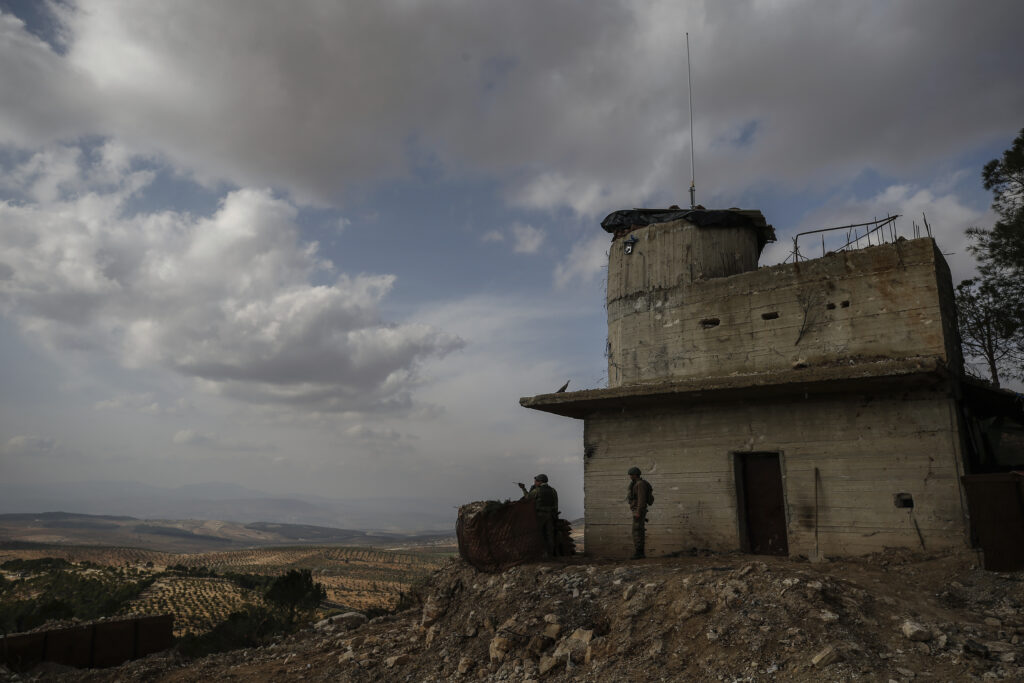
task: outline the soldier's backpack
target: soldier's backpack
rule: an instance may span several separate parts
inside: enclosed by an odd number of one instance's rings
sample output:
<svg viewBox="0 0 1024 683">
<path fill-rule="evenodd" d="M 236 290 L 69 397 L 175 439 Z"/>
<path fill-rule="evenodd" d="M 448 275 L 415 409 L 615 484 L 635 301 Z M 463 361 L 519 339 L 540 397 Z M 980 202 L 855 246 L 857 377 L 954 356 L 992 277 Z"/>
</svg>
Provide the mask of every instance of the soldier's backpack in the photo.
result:
<svg viewBox="0 0 1024 683">
<path fill-rule="evenodd" d="M 655 500 L 653 492 L 653 487 L 648 481 L 644 480 L 647 485 L 647 505 L 650 506 L 654 504 Z"/>
</svg>

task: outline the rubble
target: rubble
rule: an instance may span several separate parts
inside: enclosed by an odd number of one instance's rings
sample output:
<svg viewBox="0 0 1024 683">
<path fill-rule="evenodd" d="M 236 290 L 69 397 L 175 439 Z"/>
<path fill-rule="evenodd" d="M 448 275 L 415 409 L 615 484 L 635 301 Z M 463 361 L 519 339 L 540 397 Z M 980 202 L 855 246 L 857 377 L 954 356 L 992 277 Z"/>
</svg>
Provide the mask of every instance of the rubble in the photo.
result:
<svg viewBox="0 0 1024 683">
<path fill-rule="evenodd" d="M 403 681 L 586 681 L 604 683 L 632 680 L 812 681 L 829 680 L 1024 680 L 1024 582 L 1017 574 L 1002 575 L 975 569 L 973 556 L 919 556 L 901 550 L 850 561 L 812 563 L 728 554 L 646 560 L 642 565 L 582 559 L 515 566 L 499 574 L 481 574 L 462 561 L 454 561 L 432 576 L 420 606 L 397 614 L 389 620 L 331 632 L 313 627 L 264 647 L 225 653 L 186 663 L 173 654 L 147 658 L 109 670 L 45 672 L 45 680 L 186 680 L 244 678 L 260 680 Z"/>
</svg>

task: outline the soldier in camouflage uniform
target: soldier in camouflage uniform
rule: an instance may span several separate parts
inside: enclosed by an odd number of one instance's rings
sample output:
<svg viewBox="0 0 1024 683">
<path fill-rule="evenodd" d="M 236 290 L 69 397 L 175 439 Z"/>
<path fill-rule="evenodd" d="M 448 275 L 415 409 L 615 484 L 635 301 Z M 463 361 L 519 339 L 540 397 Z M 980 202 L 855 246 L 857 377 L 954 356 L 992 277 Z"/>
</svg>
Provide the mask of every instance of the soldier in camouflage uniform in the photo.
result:
<svg viewBox="0 0 1024 683">
<path fill-rule="evenodd" d="M 645 559 L 645 527 L 648 504 L 651 490 L 650 484 L 642 478 L 640 468 L 632 467 L 627 471 L 630 478 L 627 498 L 633 515 L 632 526 L 632 538 L 634 546 L 634 553 L 631 559 Z"/>
<path fill-rule="evenodd" d="M 527 491 L 523 483 L 517 484 L 523 492 L 523 498 L 534 500 L 538 523 L 545 547 L 544 557 L 551 557 L 555 555 L 555 528 L 558 512 L 558 498 L 556 490 L 548 485 L 548 478 L 546 474 L 538 474 L 534 479 L 534 485 Z"/>
</svg>

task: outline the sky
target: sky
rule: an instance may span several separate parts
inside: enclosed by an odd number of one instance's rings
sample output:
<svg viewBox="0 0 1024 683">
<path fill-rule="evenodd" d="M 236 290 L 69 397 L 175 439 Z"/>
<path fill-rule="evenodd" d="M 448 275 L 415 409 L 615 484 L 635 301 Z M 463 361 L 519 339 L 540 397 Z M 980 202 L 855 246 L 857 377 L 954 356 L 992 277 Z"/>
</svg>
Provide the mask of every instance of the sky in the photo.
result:
<svg viewBox="0 0 1024 683">
<path fill-rule="evenodd" d="M 348 4 L 332 0 L 177 2 L 0 0 L 0 475 L 7 484 L 35 491 L 85 481 L 125 481 L 167 487 L 223 481 L 283 496 L 425 498 L 447 505 L 519 495 L 514 483 L 547 472 L 569 517 L 582 514 L 582 424 L 519 407 L 519 397 L 606 383 L 604 285 L 609 237 L 598 224 L 613 209 L 689 204 L 691 133 L 687 91 L 686 33 L 690 44 L 693 103 L 692 137 L 697 201 L 709 208 L 760 208 L 781 237 L 762 255 L 762 266 L 786 259 L 795 232 L 899 214 L 903 235 L 926 217 L 957 281 L 974 273 L 963 230 L 994 221 L 979 173 L 1024 128 L 1024 2 L 929 0 L 826 2 L 808 0 L 608 1 L 400 0 Z"/>
</svg>

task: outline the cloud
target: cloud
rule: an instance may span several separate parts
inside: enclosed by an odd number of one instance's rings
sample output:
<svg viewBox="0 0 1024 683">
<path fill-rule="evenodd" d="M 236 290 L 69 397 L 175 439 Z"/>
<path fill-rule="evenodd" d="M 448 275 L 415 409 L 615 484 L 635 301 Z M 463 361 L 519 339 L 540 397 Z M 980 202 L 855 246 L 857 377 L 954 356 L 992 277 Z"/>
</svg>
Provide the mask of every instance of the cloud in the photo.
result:
<svg viewBox="0 0 1024 683">
<path fill-rule="evenodd" d="M 519 253 L 532 254 L 538 251 L 544 240 L 544 231 L 528 225 L 516 224 L 511 227 L 510 230 L 514 239 L 514 252 Z"/>
<path fill-rule="evenodd" d="M 554 282 L 556 287 L 563 288 L 574 282 L 587 283 L 595 281 L 607 267 L 608 261 L 608 250 L 611 239 L 609 235 L 601 233 L 574 244 L 566 258 L 556 266 L 554 273 Z"/>
<path fill-rule="evenodd" d="M 62 170 L 58 174 L 81 191 L 58 200 L 49 190 L 34 201 L 0 203 L 0 253 L 10 275 L 0 281 L 0 307 L 53 351 L 111 355 L 127 368 L 161 368 L 198 381 L 208 391 L 252 402 L 299 404 L 327 411 L 408 409 L 419 366 L 427 358 L 441 357 L 463 346 L 458 338 L 420 322 L 385 323 L 376 310 L 396 280 L 392 274 L 342 274 L 318 255 L 318 244 L 300 240 L 296 207 L 267 191 L 245 188 L 228 193 L 211 216 L 174 212 L 125 216 L 124 205 L 153 175 L 127 171 L 120 182 L 104 190 L 91 189 L 93 174 L 104 173 L 109 165 L 101 159 L 76 178 Z M 49 175 L 49 159 L 81 158 L 61 147 L 37 154 L 40 179 Z M 22 173 L 24 187 L 35 187 L 39 180 Z"/>
<path fill-rule="evenodd" d="M 363 424 L 349 426 L 344 432 L 345 436 L 368 442 L 395 442 L 399 441 L 403 438 L 400 432 L 393 429 L 375 429 Z"/>
<path fill-rule="evenodd" d="M 283 188 L 299 201 L 332 204 L 374 182 L 414 174 L 426 154 L 448 176 L 487 175 L 505 180 L 508 200 L 531 208 L 568 208 L 585 215 L 655 200 L 680 203 L 689 180 L 689 126 L 685 88 L 685 31 L 691 32 L 698 197 L 708 203 L 766 183 L 796 188 L 853 179 L 866 168 L 909 173 L 1016 131 L 1024 104 L 1018 68 L 1024 54 L 1018 31 L 1024 8 L 1017 0 L 998 0 L 974 5 L 948 0 L 850 3 L 838 9 L 805 0 L 782 2 L 609 2 L 587 7 L 573 1 L 505 3 L 340 3 L 312 0 L 287 8 L 243 2 L 135 3 L 83 0 L 75 6 L 55 5 L 65 52 L 59 53 L 29 34 L 10 14 L 0 15 L 0 91 L 20 93 L 0 106 L 0 144 L 39 145 L 86 135 L 111 136 L 133 150 L 158 153 L 202 179 L 226 179 L 240 186 Z"/>
<path fill-rule="evenodd" d="M 221 436 L 217 434 L 200 432 L 190 429 L 184 429 L 176 432 L 172 437 L 172 441 L 175 445 L 202 448 L 225 451 L 275 451 L 277 447 L 272 444 L 258 445 Z"/>
<path fill-rule="evenodd" d="M 896 234 L 909 238 L 914 236 L 913 224 L 917 224 L 920 236 L 927 236 L 924 224 L 926 218 L 938 245 L 949 263 L 954 283 L 976 274 L 977 263 L 968 250 L 969 240 L 965 232 L 968 227 L 991 225 L 995 218 L 991 211 L 971 208 L 951 189 L 962 172 L 955 172 L 947 176 L 939 176 L 930 188 L 907 184 L 888 185 L 869 198 L 846 196 L 836 197 L 804 218 L 800 227 L 779 234 L 779 241 L 768 245 L 760 260 L 761 265 L 769 265 L 787 260 L 793 249 L 792 236 L 803 230 L 855 224 L 888 216 L 900 216 L 895 224 Z M 816 257 L 821 255 L 820 236 L 804 237 L 800 242 L 801 251 L 805 256 Z M 837 249 L 847 241 L 847 230 L 826 234 L 825 250 Z M 860 244 L 866 246 L 866 228 L 859 228 Z M 872 215 L 865 215 L 865 206 L 871 207 Z M 890 242 L 891 238 L 887 230 L 885 239 Z"/>
<path fill-rule="evenodd" d="M 505 237 L 500 231 L 496 230 L 492 230 L 481 236 L 481 242 L 485 243 L 500 242 L 504 241 Z"/>
<path fill-rule="evenodd" d="M 95 402 L 93 406 L 94 410 L 103 411 L 130 410 L 149 415 L 179 415 L 191 410 L 192 406 L 189 401 L 183 398 L 168 402 L 162 401 L 152 392 L 144 392 L 142 393 L 122 393 L 110 398 Z"/>
<path fill-rule="evenodd" d="M 56 446 L 56 440 L 51 437 L 46 437 L 31 435 L 18 435 L 7 440 L 0 449 L 5 454 L 15 456 L 30 456 L 45 455 L 53 452 Z"/>
</svg>

